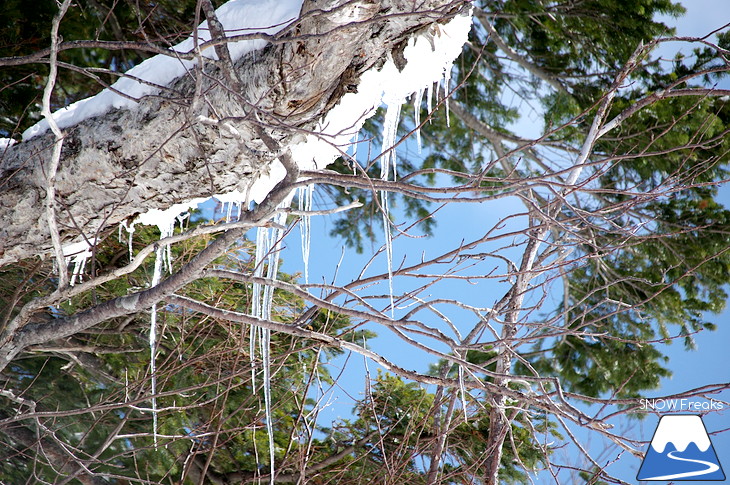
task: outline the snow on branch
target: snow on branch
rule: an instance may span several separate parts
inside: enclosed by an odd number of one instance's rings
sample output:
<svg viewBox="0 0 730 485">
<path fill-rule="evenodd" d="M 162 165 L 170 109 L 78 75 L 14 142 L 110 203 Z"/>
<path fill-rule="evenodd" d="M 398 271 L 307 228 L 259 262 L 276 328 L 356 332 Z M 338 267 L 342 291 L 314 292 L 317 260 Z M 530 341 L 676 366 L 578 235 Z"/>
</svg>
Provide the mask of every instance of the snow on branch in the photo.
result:
<svg viewBox="0 0 730 485">
<path fill-rule="evenodd" d="M 62 246 L 83 240 L 98 240 L 98 236 L 118 224 L 128 225 L 148 210 L 164 210 L 199 199 L 228 194 L 227 203 L 261 202 L 285 175 L 280 160 L 271 161 L 271 149 L 263 143 L 259 132 L 264 129 L 304 170 L 322 168 L 345 151 L 365 119 L 383 102 L 392 105 L 448 74 L 451 61 L 458 55 L 470 26 L 470 17 L 459 14 L 466 4 L 462 1 L 430 0 L 417 7 L 392 0 L 379 1 L 379 9 L 355 9 L 357 22 L 343 24 L 340 6 L 353 2 L 337 2 L 332 11 L 321 10 L 315 2 L 233 0 L 217 10 L 242 87 L 238 91 L 227 86 L 214 49 L 220 42 L 213 39 L 204 22 L 192 37 L 170 51 L 183 53 L 183 59 L 160 54 L 134 68 L 107 90 L 52 114 L 64 134 L 64 147 L 56 180 L 56 195 L 62 208 L 57 215 Z M 10 181 L 0 188 L 0 265 L 52 252 L 47 223 L 34 216 L 46 195 L 42 188 L 43 171 L 40 162 L 50 148 L 46 121 L 27 130 L 21 143 L 3 142 L 0 175 Z M 405 46 L 406 65 L 394 61 L 393 46 Z"/>
</svg>

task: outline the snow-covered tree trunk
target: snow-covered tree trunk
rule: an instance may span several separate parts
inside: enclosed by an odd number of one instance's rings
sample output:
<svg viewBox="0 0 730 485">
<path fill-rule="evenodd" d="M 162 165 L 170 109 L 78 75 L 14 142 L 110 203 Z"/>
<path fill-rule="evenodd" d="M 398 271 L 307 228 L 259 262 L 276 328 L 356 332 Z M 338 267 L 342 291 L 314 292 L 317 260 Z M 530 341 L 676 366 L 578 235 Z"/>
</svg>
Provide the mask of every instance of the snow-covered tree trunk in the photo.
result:
<svg viewBox="0 0 730 485">
<path fill-rule="evenodd" d="M 282 31 L 264 50 L 251 52 L 235 62 L 236 87 L 226 80 L 231 77 L 223 62 L 207 60 L 202 69 L 192 70 L 156 95 L 142 98 L 130 109 L 114 109 L 66 128 L 55 184 L 57 221 L 62 245 L 83 238 L 91 242 L 115 230 L 116 225 L 150 209 L 165 209 L 176 203 L 236 190 L 244 193 L 257 178 L 268 171 L 273 157 L 271 147 L 261 140 L 261 129 L 284 150 L 304 135 L 350 90 L 355 89 L 361 74 L 391 56 L 397 60 L 408 36 L 451 16 L 466 5 L 463 1 L 431 0 L 416 2 L 396 0 L 367 0 L 330 2 L 329 6 L 312 0 L 304 2 L 301 18 Z M 46 257 L 53 250 L 45 212 L 46 176 L 45 169 L 54 145 L 54 135 L 49 132 L 5 148 L 0 164 L 0 266 L 34 256 Z M 226 120 L 233 130 L 213 121 Z"/>
</svg>

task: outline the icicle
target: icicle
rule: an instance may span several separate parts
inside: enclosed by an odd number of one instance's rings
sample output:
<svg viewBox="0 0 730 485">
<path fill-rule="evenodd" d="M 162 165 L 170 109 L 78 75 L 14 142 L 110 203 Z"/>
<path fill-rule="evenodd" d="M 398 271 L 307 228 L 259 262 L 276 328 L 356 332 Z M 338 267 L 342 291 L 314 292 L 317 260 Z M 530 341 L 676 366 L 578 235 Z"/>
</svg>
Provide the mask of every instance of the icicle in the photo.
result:
<svg viewBox="0 0 730 485">
<path fill-rule="evenodd" d="M 394 180 L 397 179 L 396 152 L 395 147 L 397 132 L 402 104 L 404 100 L 397 102 L 389 102 L 385 117 L 383 124 L 383 140 L 381 162 L 381 180 L 388 180 L 391 167 L 392 166 Z M 393 251 L 392 250 L 392 236 L 390 228 L 390 215 L 387 191 L 381 191 L 381 205 L 383 213 L 383 219 L 385 239 L 390 301 L 391 318 L 394 313 L 394 306 L 392 272 Z"/>
<path fill-rule="evenodd" d="M 270 329 L 262 329 L 261 346 L 261 351 L 263 364 L 263 370 L 265 414 L 267 431 L 269 444 L 270 474 L 270 484 L 274 485 L 275 465 L 275 457 L 273 423 L 271 407 L 270 365 Z"/>
<path fill-rule="evenodd" d="M 151 410 L 153 418 L 153 440 L 155 449 L 157 449 L 158 443 L 158 417 L 156 397 L 157 391 L 156 358 L 157 334 L 157 305 L 153 304 L 151 311 L 149 339 L 150 355 L 151 393 Z M 161 280 L 163 267 L 166 266 L 171 270 L 171 251 L 169 245 L 162 245 L 157 248 L 151 288 L 157 286 Z M 167 221 L 158 223 L 158 227 L 160 231 L 160 240 L 170 237 L 173 234 L 176 217 Z"/>
<path fill-rule="evenodd" d="M 172 261 L 171 248 L 169 244 L 165 246 L 164 256 L 164 260 L 163 262 L 165 265 L 168 272 L 168 273 L 172 273 Z"/>
<path fill-rule="evenodd" d="M 95 239 L 90 241 L 84 240 L 64 246 L 63 250 L 66 269 L 71 263 L 73 267 L 69 285 L 74 286 L 77 280 L 80 281 L 87 261 L 92 255 L 92 248 L 96 241 Z"/>
<path fill-rule="evenodd" d="M 312 210 L 313 195 L 314 185 L 309 185 L 298 189 L 298 206 L 299 210 L 305 212 L 302 216 L 300 224 L 301 243 L 304 268 L 304 275 L 305 283 L 308 283 L 309 262 L 311 235 L 311 217 L 306 213 Z"/>
<path fill-rule="evenodd" d="M 389 290 L 391 319 L 394 315 L 393 278 L 392 270 L 393 266 L 392 234 L 390 229 L 388 193 L 385 191 L 381 191 L 381 203 L 383 211 L 384 234 L 385 236 L 387 265 Z"/>
<path fill-rule="evenodd" d="M 451 69 L 447 68 L 444 72 L 444 87 L 443 85 L 444 90 L 445 104 L 446 115 L 447 127 L 450 127 L 449 103 L 450 85 L 451 73 Z"/>
<path fill-rule="evenodd" d="M 278 255 L 279 243 L 283 235 L 283 225 L 286 221 L 286 214 L 282 212 L 274 217 L 275 228 L 259 227 L 257 231 L 254 275 L 260 277 L 264 276 L 264 270 L 266 266 L 266 279 L 273 280 L 277 277 L 279 259 Z M 273 425 L 271 406 L 270 369 L 271 358 L 270 353 L 270 330 L 252 326 L 250 348 L 253 370 L 255 361 L 256 342 L 261 355 L 263 374 L 263 383 L 265 412 L 267 432 L 269 441 L 271 478 L 270 483 L 274 485 L 275 457 Z M 252 294 L 252 315 L 268 321 L 271 317 L 274 292 L 273 286 L 254 283 Z M 255 389 L 255 381 L 251 384 Z M 251 371 L 255 376 L 255 370 Z"/>
<path fill-rule="evenodd" d="M 307 282 L 308 276 L 307 265 L 308 255 L 305 250 L 306 242 L 305 243 L 306 236 L 305 217 L 303 214 L 299 225 L 301 242 L 302 257 L 304 265 L 304 269 L 305 283 Z M 304 211 L 305 201 L 305 195 L 306 187 L 299 187 L 297 190 L 297 207 L 300 212 Z"/>
<path fill-rule="evenodd" d="M 171 274 L 172 270 L 172 261 L 171 248 L 169 244 L 165 244 L 158 249 L 157 256 L 158 259 L 162 259 L 161 263 Z M 170 237 L 174 232 L 175 222 L 181 216 L 177 216 L 168 222 L 158 225 L 160 232 L 160 240 Z M 156 286 L 161 278 L 162 267 L 158 272 L 156 268 L 153 278 L 152 286 Z"/>
<path fill-rule="evenodd" d="M 428 83 L 427 88 L 427 111 L 430 116 L 432 109 L 433 87 L 433 83 Z M 430 124 L 430 119 L 429 122 Z"/>
<path fill-rule="evenodd" d="M 133 259 L 133 245 L 132 247 L 133 239 L 133 234 L 135 230 L 135 225 L 131 223 L 128 227 L 124 222 L 124 226 L 128 233 L 128 249 L 130 261 Z"/>
<path fill-rule="evenodd" d="M 256 366 L 255 362 L 256 348 L 256 344 L 259 340 L 258 331 L 260 328 L 252 325 L 249 331 L 249 354 L 250 358 L 251 368 L 252 390 L 256 388 Z"/>
<path fill-rule="evenodd" d="M 127 225 L 127 221 L 122 221 L 119 225 L 119 232 L 118 239 L 121 244 L 122 240 L 122 227 L 127 233 L 127 238 L 128 250 L 130 262 L 133 258 L 133 245 L 132 247 L 133 239 L 133 234 L 135 231 L 135 221 Z"/>
<path fill-rule="evenodd" d="M 397 178 L 396 152 L 395 148 L 398 124 L 400 119 L 401 107 L 403 100 L 398 101 L 400 102 L 389 103 L 383 123 L 383 131 L 382 136 L 383 138 L 381 164 L 381 177 L 384 181 L 388 179 L 388 174 L 392 168 L 394 180 Z"/>
<path fill-rule="evenodd" d="M 460 364 L 458 367 L 459 382 L 460 392 L 460 396 L 464 413 L 465 424 L 468 424 L 468 416 L 467 407 L 466 394 L 464 382 L 464 372 L 463 368 Z"/>
<path fill-rule="evenodd" d="M 74 266 L 72 272 L 71 278 L 69 282 L 70 286 L 74 286 L 77 279 L 81 282 L 81 276 L 83 273 L 87 260 L 91 257 L 91 253 L 90 249 L 89 249 L 79 254 L 74 256 L 71 260 Z"/>
<path fill-rule="evenodd" d="M 157 305 L 153 304 L 151 311 L 149 339 L 150 357 L 151 391 L 151 406 L 153 421 L 153 436 L 154 448 L 157 449 L 158 443 L 158 418 L 156 396 L 157 392 L 156 359 L 157 327 Z M 161 247 L 157 249 L 152 284 L 153 287 L 157 285 L 161 279 L 163 255 L 164 248 Z"/>
<path fill-rule="evenodd" d="M 275 457 L 273 423 L 271 408 L 270 363 L 270 329 L 262 329 L 262 355 L 264 378 L 264 395 L 265 399 L 267 430 L 269 439 L 270 459 L 271 484 L 274 485 L 275 463 Z M 268 245 L 271 249 L 267 257 L 268 261 L 267 276 L 268 280 L 275 280 L 277 276 L 279 260 L 278 253 L 280 239 L 283 237 L 283 230 L 279 228 L 286 224 L 286 217 L 285 213 L 280 213 L 273 219 L 279 226 L 270 230 L 271 238 Z M 264 288 L 263 301 L 263 318 L 270 320 L 273 302 L 274 290 L 273 286 L 268 285 Z"/>
<path fill-rule="evenodd" d="M 151 312 L 149 342 L 150 350 L 150 363 L 151 385 L 151 406 L 153 421 L 153 436 L 154 448 L 157 449 L 158 445 L 158 417 L 156 397 L 157 390 L 156 371 L 156 344 L 157 338 L 156 334 L 157 322 L 157 305 L 153 304 Z M 157 267 L 157 262 L 155 266 Z"/>
<path fill-rule="evenodd" d="M 424 89 L 420 88 L 413 96 L 414 115 L 418 152 L 420 155 L 422 148 L 420 126 L 421 122 L 420 117 L 421 106 L 424 93 Z"/>
<path fill-rule="evenodd" d="M 259 227 L 257 231 L 254 262 L 255 268 L 253 273 L 255 277 L 263 277 L 264 273 L 264 257 L 268 250 L 267 246 L 268 236 L 268 228 Z M 260 328 L 255 326 L 251 326 L 250 331 L 250 339 L 249 348 L 252 371 L 252 388 L 256 389 L 256 366 L 255 362 L 256 350 L 256 344 L 260 338 Z M 252 308 L 251 312 L 252 316 L 262 318 L 261 304 L 262 294 L 262 284 L 254 282 L 252 288 Z"/>
</svg>

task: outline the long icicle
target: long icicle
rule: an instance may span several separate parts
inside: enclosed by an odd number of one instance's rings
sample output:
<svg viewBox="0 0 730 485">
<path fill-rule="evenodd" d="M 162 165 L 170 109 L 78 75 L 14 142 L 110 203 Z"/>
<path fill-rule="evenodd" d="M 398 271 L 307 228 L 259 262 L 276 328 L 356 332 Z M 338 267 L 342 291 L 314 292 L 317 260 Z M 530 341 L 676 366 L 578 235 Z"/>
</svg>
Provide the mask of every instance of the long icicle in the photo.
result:
<svg viewBox="0 0 730 485">
<path fill-rule="evenodd" d="M 298 206 L 299 210 L 304 212 L 301 219 L 300 228 L 302 252 L 302 256 L 304 268 L 304 275 L 305 283 L 309 284 L 309 261 L 311 237 L 311 216 L 306 214 L 312 210 L 313 196 L 314 185 L 309 185 L 298 189 Z"/>
<path fill-rule="evenodd" d="M 394 180 L 397 179 L 397 161 L 395 145 L 401 109 L 402 102 L 388 104 L 383 124 L 383 139 L 381 161 L 381 179 L 387 181 L 392 167 L 393 176 Z M 392 238 L 390 223 L 390 214 L 388 198 L 388 191 L 381 191 L 381 209 L 382 207 L 386 250 L 391 317 L 394 317 L 394 308 L 392 263 L 393 259 Z"/>
<path fill-rule="evenodd" d="M 394 315 L 393 276 L 392 272 L 393 264 L 392 234 L 390 226 L 388 192 L 383 190 L 381 193 L 381 203 L 383 214 L 383 218 L 387 264 L 390 306 L 391 319 Z"/>
<path fill-rule="evenodd" d="M 422 150 L 422 145 L 420 125 L 421 123 L 421 107 L 425 90 L 421 87 L 413 96 L 414 118 L 415 127 L 416 131 L 416 138 L 417 142 L 418 152 L 420 154 Z"/>
<path fill-rule="evenodd" d="M 259 227 L 257 230 L 254 265 L 255 265 L 254 276 L 259 277 L 263 277 L 264 273 L 264 257 L 268 251 L 267 245 L 268 241 L 268 228 Z M 256 351 L 256 344 L 260 339 L 260 327 L 254 326 L 250 326 L 250 332 L 249 353 L 251 362 L 252 374 L 252 388 L 256 389 L 256 365 L 255 361 Z M 252 286 L 252 307 L 251 314 L 256 317 L 262 317 L 261 301 L 262 297 L 262 284 L 254 282 Z"/>
<path fill-rule="evenodd" d="M 262 338 L 263 350 L 262 354 L 264 377 L 264 391 L 266 411 L 266 417 L 268 437 L 269 438 L 271 485 L 274 485 L 275 465 L 275 457 L 273 423 L 273 418 L 271 410 L 271 379 L 270 366 L 271 362 L 270 355 L 270 329 L 264 329 Z M 271 249 L 268 254 L 268 260 L 267 278 L 270 280 L 275 280 L 278 274 L 280 242 L 283 236 L 283 228 L 286 221 L 286 213 L 280 213 L 274 217 L 275 227 L 270 230 L 271 236 L 269 246 Z M 270 320 L 272 311 L 274 292 L 273 286 L 267 285 L 264 289 L 263 308 L 263 319 Z"/>
<path fill-rule="evenodd" d="M 156 397 L 157 391 L 156 356 L 157 338 L 157 304 L 153 304 L 151 309 L 149 339 L 150 357 L 151 393 L 151 409 L 153 420 L 153 436 L 154 448 L 157 449 L 158 445 L 158 414 Z M 157 286 L 161 280 L 163 270 L 166 261 L 168 268 L 171 268 L 171 256 L 168 245 L 159 245 L 156 251 L 155 262 L 151 287 Z M 159 224 L 160 236 L 161 240 L 172 235 L 174 228 L 175 218 L 171 218 L 169 222 Z"/>
<path fill-rule="evenodd" d="M 270 483 L 274 485 L 275 467 L 275 455 L 272 411 L 271 410 L 271 382 L 270 330 L 252 326 L 250 346 L 252 365 L 255 358 L 255 351 L 257 342 L 262 361 L 265 414 L 269 446 L 270 470 Z M 283 236 L 283 226 L 286 222 L 286 213 L 279 213 L 274 218 L 274 228 L 258 227 L 257 232 L 255 269 L 254 275 L 263 277 L 266 266 L 266 279 L 275 280 L 278 272 L 280 241 Z M 274 291 L 273 286 L 254 283 L 252 298 L 252 315 L 265 320 L 270 320 L 272 311 Z M 255 388 L 255 382 L 251 385 Z"/>
</svg>

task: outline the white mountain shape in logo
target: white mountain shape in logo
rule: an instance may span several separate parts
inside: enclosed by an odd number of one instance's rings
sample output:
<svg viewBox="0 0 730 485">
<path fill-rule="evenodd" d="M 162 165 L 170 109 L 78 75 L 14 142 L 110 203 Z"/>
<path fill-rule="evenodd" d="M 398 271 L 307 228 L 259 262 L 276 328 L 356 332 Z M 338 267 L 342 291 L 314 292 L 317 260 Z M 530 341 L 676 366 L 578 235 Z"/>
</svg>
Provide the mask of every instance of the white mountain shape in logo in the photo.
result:
<svg viewBox="0 0 730 485">
<path fill-rule="evenodd" d="M 680 415 L 666 415 L 661 419 L 651 444 L 652 448 L 659 453 L 663 453 L 667 444 L 671 442 L 679 452 L 685 451 L 689 444 L 694 442 L 700 451 L 704 452 L 711 446 L 711 442 L 702 423 L 700 416 Z"/>
<path fill-rule="evenodd" d="M 696 415 L 666 415 L 661 418 L 638 473 L 637 480 L 642 481 L 663 481 L 674 480 L 678 481 L 693 480 L 701 476 L 701 480 L 712 481 L 722 481 L 726 478 L 700 416 Z"/>
</svg>

